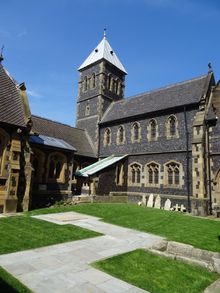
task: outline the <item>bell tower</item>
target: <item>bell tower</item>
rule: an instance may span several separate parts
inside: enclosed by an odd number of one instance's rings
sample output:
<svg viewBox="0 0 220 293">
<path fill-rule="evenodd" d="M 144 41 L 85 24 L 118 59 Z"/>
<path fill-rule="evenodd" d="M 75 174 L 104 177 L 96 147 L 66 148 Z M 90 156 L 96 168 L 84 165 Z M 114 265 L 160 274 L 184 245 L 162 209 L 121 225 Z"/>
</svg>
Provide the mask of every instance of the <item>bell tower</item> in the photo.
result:
<svg viewBox="0 0 220 293">
<path fill-rule="evenodd" d="M 105 30 L 104 31 L 104 36 L 101 41 L 79 68 L 78 70 L 80 74 L 78 89 L 77 110 L 76 127 L 86 129 L 98 153 L 99 131 L 99 126 L 98 124 L 101 120 L 105 112 L 113 102 L 117 101 L 124 98 L 125 76 L 127 73 L 125 69 L 107 40 Z"/>
</svg>

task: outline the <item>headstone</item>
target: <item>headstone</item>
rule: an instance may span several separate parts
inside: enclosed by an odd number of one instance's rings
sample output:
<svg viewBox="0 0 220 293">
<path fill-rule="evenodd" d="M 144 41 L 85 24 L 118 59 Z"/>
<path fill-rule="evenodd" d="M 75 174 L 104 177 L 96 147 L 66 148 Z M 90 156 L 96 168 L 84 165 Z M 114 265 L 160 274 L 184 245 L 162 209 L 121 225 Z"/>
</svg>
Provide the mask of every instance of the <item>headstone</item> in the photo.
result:
<svg viewBox="0 0 220 293">
<path fill-rule="evenodd" d="M 180 209 L 179 205 L 177 203 L 174 208 L 175 211 L 179 211 Z"/>
<path fill-rule="evenodd" d="M 154 207 L 158 209 L 162 208 L 161 207 L 161 199 L 160 195 L 157 195 L 155 202 L 155 203 Z"/>
<path fill-rule="evenodd" d="M 171 208 L 171 201 L 172 200 L 168 199 L 165 201 L 164 207 L 164 211 L 165 210 L 169 211 Z"/>
<path fill-rule="evenodd" d="M 186 209 L 184 205 L 182 204 L 181 203 L 180 210 L 182 212 L 186 212 Z"/>
<path fill-rule="evenodd" d="M 149 199 L 148 197 L 147 207 L 153 207 L 153 204 L 154 198 L 153 194 L 150 194 Z"/>
<path fill-rule="evenodd" d="M 147 203 L 147 199 L 146 195 L 143 195 L 142 197 L 142 201 L 143 205 L 145 205 L 146 207 Z"/>
<path fill-rule="evenodd" d="M 142 205 L 142 201 L 139 201 L 138 204 L 138 206 L 141 206 Z"/>
</svg>

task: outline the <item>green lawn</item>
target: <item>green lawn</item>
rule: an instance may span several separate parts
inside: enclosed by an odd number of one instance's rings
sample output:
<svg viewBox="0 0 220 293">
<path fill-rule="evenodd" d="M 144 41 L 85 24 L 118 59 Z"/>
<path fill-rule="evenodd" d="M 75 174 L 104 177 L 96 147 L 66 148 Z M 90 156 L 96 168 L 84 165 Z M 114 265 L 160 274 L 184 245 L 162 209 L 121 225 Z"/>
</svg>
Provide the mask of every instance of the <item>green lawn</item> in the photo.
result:
<svg viewBox="0 0 220 293">
<path fill-rule="evenodd" d="M 85 204 L 69 207 L 47 208 L 48 209 L 35 210 L 29 213 L 29 215 L 48 213 L 68 211 L 74 211 L 96 216 L 102 218 L 106 222 L 130 228 L 163 236 L 170 240 L 190 244 L 198 248 L 213 251 L 220 252 L 220 243 L 219 239 L 220 233 L 220 222 L 218 221 L 203 219 L 175 212 L 171 212 L 144 207 L 140 207 L 133 204 L 100 204 L 96 203 L 94 204 Z"/>
<path fill-rule="evenodd" d="M 71 241 L 102 235 L 99 233 L 71 225 L 59 225 L 41 220 L 25 216 L 16 216 L 14 217 L 0 218 L 0 254 L 10 253 L 12 252 L 35 248 L 56 244 Z"/>
<path fill-rule="evenodd" d="M 0 266 L 0 292 L 5 293 L 31 293 L 32 291 L 25 286 L 7 272 L 2 268 Z"/>
<path fill-rule="evenodd" d="M 155 293 L 196 293 L 203 292 L 204 289 L 219 277 L 216 273 L 212 273 L 200 267 L 194 266 L 181 262 L 158 256 L 141 249 L 120 255 L 101 261 L 94 263 L 93 266 L 114 276 L 125 281 L 150 292 Z"/>
</svg>

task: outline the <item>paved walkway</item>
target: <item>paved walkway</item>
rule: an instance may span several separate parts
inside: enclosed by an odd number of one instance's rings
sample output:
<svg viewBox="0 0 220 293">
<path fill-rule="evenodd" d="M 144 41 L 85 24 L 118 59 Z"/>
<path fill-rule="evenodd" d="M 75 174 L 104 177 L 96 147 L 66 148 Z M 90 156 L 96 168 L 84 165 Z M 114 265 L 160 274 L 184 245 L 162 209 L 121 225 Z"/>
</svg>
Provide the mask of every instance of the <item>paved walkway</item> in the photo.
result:
<svg viewBox="0 0 220 293">
<path fill-rule="evenodd" d="M 0 265 L 8 271 L 36 293 L 67 293 L 71 292 L 76 293 L 136 293 L 147 292 L 91 267 L 89 263 L 105 258 L 133 250 L 139 248 L 149 247 L 153 244 L 162 240 L 162 238 L 157 236 L 105 223 L 98 218 L 71 212 L 67 213 L 51 214 L 36 216 L 34 217 L 59 224 L 72 224 L 105 234 L 103 236 L 71 242 L 40 248 L 26 251 L 18 252 L 0 256 Z"/>
</svg>

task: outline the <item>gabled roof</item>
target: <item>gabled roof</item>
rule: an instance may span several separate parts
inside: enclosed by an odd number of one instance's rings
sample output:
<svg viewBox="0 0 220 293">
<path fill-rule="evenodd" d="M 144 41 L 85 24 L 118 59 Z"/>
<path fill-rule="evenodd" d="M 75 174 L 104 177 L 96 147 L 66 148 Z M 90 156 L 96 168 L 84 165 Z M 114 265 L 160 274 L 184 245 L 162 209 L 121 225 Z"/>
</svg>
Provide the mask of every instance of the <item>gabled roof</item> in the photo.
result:
<svg viewBox="0 0 220 293">
<path fill-rule="evenodd" d="M 78 155 L 95 158 L 96 156 L 94 148 L 85 130 L 83 129 L 75 128 L 68 125 L 40 117 L 33 115 L 32 116 L 32 120 L 33 124 L 32 131 L 37 133 L 42 136 L 48 136 L 48 137 L 61 139 L 63 140 L 77 150 L 76 154 Z"/>
<path fill-rule="evenodd" d="M 120 156 L 116 156 L 112 155 L 112 156 L 106 158 L 98 161 L 99 162 L 93 163 L 93 164 L 86 167 L 80 170 L 76 171 L 75 175 L 83 177 L 88 177 L 95 174 L 100 171 L 118 162 L 127 156 L 128 155 Z"/>
<path fill-rule="evenodd" d="M 118 58 L 116 54 L 110 45 L 108 41 L 105 36 L 104 37 L 100 43 L 98 45 L 91 53 L 78 69 L 79 71 L 88 66 L 100 60 L 104 59 L 115 66 L 119 69 L 126 74 L 127 73 L 124 67 Z"/>
<path fill-rule="evenodd" d="M 56 148 L 63 149 L 71 151 L 76 151 L 76 149 L 65 141 L 61 139 L 47 136 L 41 135 L 31 135 L 29 138 L 29 142 L 37 144 L 39 144 L 47 146 L 51 146 Z"/>
<path fill-rule="evenodd" d="M 0 122 L 4 122 L 5 123 L 22 127 L 26 127 L 24 110 L 23 107 L 23 103 L 22 99 L 20 95 L 19 86 L 2 65 L 1 63 L 0 65 Z"/>
<path fill-rule="evenodd" d="M 199 103 L 200 100 L 203 95 L 206 95 L 208 87 L 212 78 L 212 73 L 208 73 L 208 74 L 186 81 L 167 86 L 153 91 L 142 93 L 142 94 L 125 99 L 119 101 L 112 104 L 103 117 L 101 123 L 103 123 L 126 118 L 130 118 L 135 116 L 142 115 L 155 112 L 173 108 L 186 105 Z"/>
</svg>

